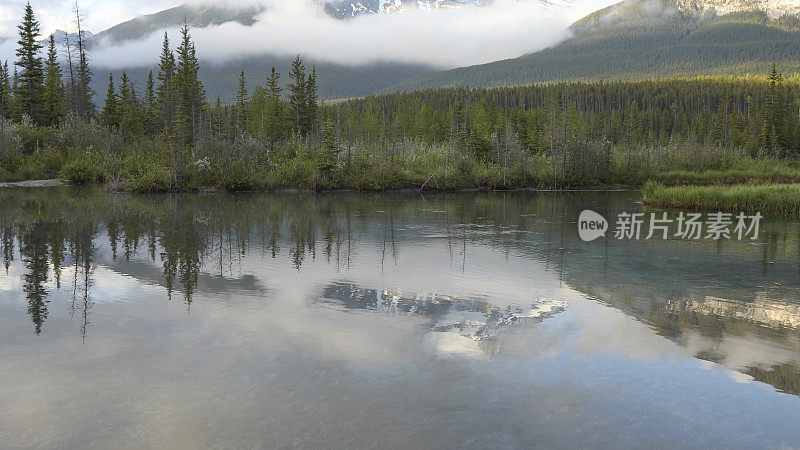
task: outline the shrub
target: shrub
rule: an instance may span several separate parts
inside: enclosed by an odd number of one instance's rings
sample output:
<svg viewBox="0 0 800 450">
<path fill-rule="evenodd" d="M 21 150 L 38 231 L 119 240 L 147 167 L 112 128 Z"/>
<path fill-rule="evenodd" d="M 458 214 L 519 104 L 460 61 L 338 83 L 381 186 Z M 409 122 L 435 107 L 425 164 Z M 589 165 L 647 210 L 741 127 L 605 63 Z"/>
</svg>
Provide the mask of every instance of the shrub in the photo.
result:
<svg viewBox="0 0 800 450">
<path fill-rule="evenodd" d="M 229 191 L 249 190 L 260 186 L 261 184 L 258 179 L 258 174 L 254 165 L 241 157 L 225 163 L 216 164 L 213 170 L 213 175 L 214 183 L 217 188 Z"/>
<path fill-rule="evenodd" d="M 59 175 L 60 178 L 74 183 L 79 183 L 102 182 L 105 177 L 101 165 L 97 163 L 94 159 L 87 155 L 87 157 L 80 158 L 67 162 L 62 168 Z"/>
<path fill-rule="evenodd" d="M 163 192 L 171 190 L 172 172 L 163 166 L 153 165 L 124 181 L 124 185 L 125 189 L 132 192 Z"/>
</svg>

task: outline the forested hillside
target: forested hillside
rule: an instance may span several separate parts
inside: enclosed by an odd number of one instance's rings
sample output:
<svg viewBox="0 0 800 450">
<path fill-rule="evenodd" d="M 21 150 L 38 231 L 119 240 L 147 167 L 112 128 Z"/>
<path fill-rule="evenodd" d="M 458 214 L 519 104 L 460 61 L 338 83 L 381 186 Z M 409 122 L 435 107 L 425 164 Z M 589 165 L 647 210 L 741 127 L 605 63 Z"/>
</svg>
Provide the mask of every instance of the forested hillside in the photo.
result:
<svg viewBox="0 0 800 450">
<path fill-rule="evenodd" d="M 320 98 L 324 100 L 364 96 L 373 94 L 405 80 L 430 70 L 427 66 L 408 64 L 398 64 L 382 62 L 359 66 L 343 65 L 306 60 L 306 65 L 317 67 L 319 92 Z M 248 88 L 252 89 L 265 81 L 271 67 L 275 67 L 280 73 L 288 73 L 292 56 L 265 55 L 231 60 L 222 65 L 204 62 L 200 69 L 200 76 L 210 97 L 214 99 L 218 96 L 225 103 L 230 103 L 235 100 L 239 71 L 244 70 L 248 77 Z M 148 72 L 158 67 L 133 67 L 125 70 L 138 90 L 144 89 Z M 104 92 L 108 71 L 97 70 L 102 76 L 96 77 L 92 84 L 93 89 L 99 93 Z M 116 79 L 121 76 L 123 70 L 111 70 Z M 100 107 L 103 99 L 98 99 Z M 282 85 L 286 80 L 281 80 Z"/>
<path fill-rule="evenodd" d="M 773 61 L 784 74 L 800 72 L 800 60 L 796 57 L 800 44 L 800 18 L 790 15 L 771 20 L 764 12 L 739 12 L 721 16 L 677 9 L 673 1 L 627 0 L 616 5 L 594 13 L 577 22 L 571 27 L 574 37 L 552 48 L 514 59 L 440 72 L 426 73 L 389 88 L 386 92 L 442 87 L 469 86 L 507 86 L 549 81 L 614 79 L 620 80 L 707 75 L 738 75 L 764 73 Z"/>
</svg>

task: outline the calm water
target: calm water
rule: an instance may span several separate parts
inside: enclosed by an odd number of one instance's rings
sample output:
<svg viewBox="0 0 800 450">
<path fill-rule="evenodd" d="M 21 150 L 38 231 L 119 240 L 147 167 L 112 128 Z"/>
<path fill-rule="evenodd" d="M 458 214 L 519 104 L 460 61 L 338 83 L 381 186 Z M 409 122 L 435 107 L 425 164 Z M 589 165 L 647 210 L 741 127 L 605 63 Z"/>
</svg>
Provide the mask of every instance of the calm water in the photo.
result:
<svg viewBox="0 0 800 450">
<path fill-rule="evenodd" d="M 0 441 L 3 447 L 419 447 L 642 446 L 693 447 L 800 447 L 800 225 L 786 220 L 765 223 L 758 241 L 579 241 L 576 225 L 577 214 L 586 207 L 607 215 L 643 210 L 636 192 L 425 195 L 199 195 L 131 196 L 86 189 L 4 189 L 0 194 L 3 265 L 0 272 Z"/>
</svg>

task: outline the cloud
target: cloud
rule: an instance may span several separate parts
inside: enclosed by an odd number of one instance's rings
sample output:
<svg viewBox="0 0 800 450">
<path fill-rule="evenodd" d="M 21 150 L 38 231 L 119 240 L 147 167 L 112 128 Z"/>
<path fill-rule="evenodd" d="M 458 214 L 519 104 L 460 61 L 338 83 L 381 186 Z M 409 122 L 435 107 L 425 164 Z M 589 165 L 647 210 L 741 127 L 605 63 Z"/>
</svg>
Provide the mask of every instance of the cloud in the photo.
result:
<svg viewBox="0 0 800 450">
<path fill-rule="evenodd" d="M 249 27 L 233 22 L 207 28 L 191 30 L 196 43 L 199 58 L 205 62 L 223 64 L 232 58 L 270 54 L 291 56 L 298 53 L 314 60 L 356 65 L 379 61 L 429 64 L 443 68 L 484 63 L 518 56 L 556 44 L 569 36 L 567 25 L 595 7 L 586 5 L 561 8 L 548 7 L 536 1 L 496 0 L 490 7 L 434 11 L 413 10 L 395 14 L 365 15 L 349 20 L 335 20 L 303 1 L 272 2 L 254 25 Z M 123 44 L 100 43 L 92 55 L 95 66 L 111 69 L 155 64 L 158 55 L 163 32 L 157 32 L 142 40 Z M 253 6 L 253 1 L 227 0 L 227 6 Z M 170 30 L 174 42 L 178 30 Z"/>
<path fill-rule="evenodd" d="M 79 5 L 84 17 L 85 29 L 97 32 L 140 15 L 145 14 L 175 6 L 182 2 L 178 0 L 139 0 L 135 1 L 119 0 L 80 0 Z M 48 35 L 59 29 L 64 30 L 72 27 L 74 18 L 73 0 L 30 0 L 34 12 L 41 25 L 43 35 Z M 0 37 L 16 36 L 16 25 L 21 21 L 27 0 L 2 0 L 0 7 Z"/>
<path fill-rule="evenodd" d="M 408 10 L 393 14 L 366 15 L 347 20 L 335 20 L 306 0 L 223 0 L 213 4 L 217 7 L 238 7 L 267 6 L 256 23 L 249 27 L 233 22 L 192 31 L 199 58 L 205 63 L 221 65 L 235 58 L 270 54 L 289 58 L 296 54 L 318 61 L 357 65 L 381 61 L 422 64 L 445 68 L 485 63 L 515 57 L 551 46 L 569 37 L 568 25 L 593 10 L 613 2 L 613 0 L 589 0 L 578 3 L 564 3 L 558 7 L 543 4 L 535 0 L 494 0 L 491 6 L 438 11 Z M 107 70 L 154 65 L 157 61 L 164 29 L 138 41 L 122 43 L 101 42 L 92 49 L 91 59 L 94 67 Z M 84 0 L 80 6 L 86 13 L 86 29 L 97 31 L 101 23 L 124 20 L 140 13 L 175 6 L 175 0 L 143 0 L 134 6 L 127 2 Z M 71 14 L 66 1 L 41 0 L 33 5 L 46 33 L 56 29 L 53 24 L 62 23 L 58 28 L 71 28 Z M 0 40 L 0 59 L 14 60 L 15 39 Z M 12 0 L 0 7 L 0 27 L 10 11 L 21 10 L 23 0 Z M 177 40 L 178 29 L 169 29 L 173 43 Z M 189 0 L 190 4 L 202 6 L 209 0 Z"/>
</svg>

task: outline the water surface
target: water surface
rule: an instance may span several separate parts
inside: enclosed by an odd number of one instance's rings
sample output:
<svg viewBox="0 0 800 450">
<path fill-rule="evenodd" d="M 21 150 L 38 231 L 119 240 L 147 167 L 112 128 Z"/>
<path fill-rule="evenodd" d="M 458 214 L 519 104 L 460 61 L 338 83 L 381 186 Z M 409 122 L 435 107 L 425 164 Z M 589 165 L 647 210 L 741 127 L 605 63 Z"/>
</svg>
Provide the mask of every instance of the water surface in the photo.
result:
<svg viewBox="0 0 800 450">
<path fill-rule="evenodd" d="M 68 187 L 0 190 L 0 227 L 3 264 L 0 272 L 0 440 L 4 447 L 418 447 L 643 446 L 690 447 L 800 447 L 800 230 L 796 222 L 774 219 L 763 225 L 758 241 L 600 240 L 587 243 L 578 238 L 575 219 L 586 207 L 612 218 L 616 213 L 645 211 L 636 192 L 286 195 L 270 194 L 137 196 Z"/>
</svg>

